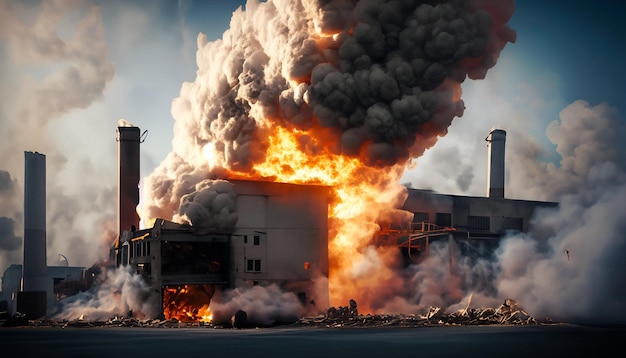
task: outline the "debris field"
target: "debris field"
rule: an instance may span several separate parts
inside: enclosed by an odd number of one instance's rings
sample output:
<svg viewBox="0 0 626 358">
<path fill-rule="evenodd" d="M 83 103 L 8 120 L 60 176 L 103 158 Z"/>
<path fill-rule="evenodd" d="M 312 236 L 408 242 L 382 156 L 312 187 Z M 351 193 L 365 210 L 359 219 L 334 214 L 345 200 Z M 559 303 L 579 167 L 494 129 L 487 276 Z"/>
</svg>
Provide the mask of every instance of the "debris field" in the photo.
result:
<svg viewBox="0 0 626 358">
<path fill-rule="evenodd" d="M 430 307 L 422 314 L 369 314 L 363 315 L 358 313 L 356 301 L 350 299 L 349 306 L 330 307 L 325 314 L 311 317 L 303 317 L 294 322 L 284 322 L 271 325 L 260 325 L 248 320 L 244 312 L 240 310 L 236 321 L 234 315 L 230 322 L 221 323 L 209 322 L 187 322 L 174 319 L 163 320 L 159 319 L 140 319 L 133 317 L 116 317 L 106 320 L 57 320 L 47 319 L 29 320 L 23 314 L 17 313 L 11 317 L 0 320 L 0 326 L 7 327 L 56 327 L 60 328 L 73 327 L 140 327 L 163 328 L 187 328 L 194 327 L 217 328 L 254 328 L 278 326 L 310 327 L 319 328 L 360 327 L 405 327 L 467 325 L 533 325 L 554 323 L 548 318 L 540 321 L 531 316 L 520 307 L 517 301 L 507 298 L 498 308 L 467 308 L 450 313 L 447 313 L 439 307 Z"/>
</svg>

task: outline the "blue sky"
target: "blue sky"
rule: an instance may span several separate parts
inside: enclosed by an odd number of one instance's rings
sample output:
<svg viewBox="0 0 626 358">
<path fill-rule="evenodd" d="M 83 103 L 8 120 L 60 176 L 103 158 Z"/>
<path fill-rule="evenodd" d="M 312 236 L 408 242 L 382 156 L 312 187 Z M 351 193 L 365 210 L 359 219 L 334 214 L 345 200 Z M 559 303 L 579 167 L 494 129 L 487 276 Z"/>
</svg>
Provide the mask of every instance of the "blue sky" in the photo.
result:
<svg viewBox="0 0 626 358">
<path fill-rule="evenodd" d="M 52 115 L 40 114 L 42 124 L 23 131 L 26 135 L 10 147 L 1 147 L 0 170 L 8 171 L 19 184 L 23 178 L 23 150 L 58 151 L 58 156 L 50 154 L 48 165 L 48 185 L 66 201 L 58 206 L 74 205 L 81 216 L 64 215 L 67 225 L 58 229 L 58 236 L 69 227 L 87 237 L 96 230 L 90 223 L 103 212 L 114 217 L 117 168 L 116 129 L 118 120 L 124 118 L 149 133 L 142 147 L 142 176 L 148 176 L 172 149 L 174 119 L 171 113 L 171 102 L 178 97 L 183 83 L 194 80 L 197 68 L 195 55 L 197 34 L 203 32 L 209 40 L 218 40 L 228 28 L 232 12 L 242 5 L 244 1 L 117 1 L 95 0 L 100 8 L 105 43 L 94 43 L 113 67 L 102 93 Z M 619 118 L 623 123 L 626 107 L 623 86 L 626 81 L 626 53 L 622 36 L 625 32 L 626 1 L 595 0 L 546 1 L 526 0 L 516 2 L 516 10 L 509 24 L 517 33 L 517 41 L 505 47 L 496 66 L 488 72 L 485 80 L 463 83 L 464 116 L 454 120 L 448 134 L 416 161 L 416 168 L 406 174 L 403 180 L 411 185 L 454 194 L 484 195 L 486 166 L 484 138 L 491 127 L 500 126 L 514 133 L 525 133 L 543 147 L 540 159 L 558 163 L 559 157 L 545 132 L 549 123 L 559 119 L 560 112 L 574 101 L 581 99 L 594 106 L 604 101 L 619 111 Z M 0 141 L 5 142 L 19 135 L 10 128 L 21 125 L 23 110 L 36 111 L 40 106 L 30 103 L 33 92 L 47 76 L 64 69 L 72 57 L 52 60 L 14 51 L 7 39 L 19 39 L 7 20 L 18 19 L 29 25 L 40 9 L 39 1 L 24 2 L 0 0 L 0 5 L 20 14 L 0 21 L 0 69 L 3 79 L 0 88 Z M 60 10 L 61 22 L 56 29 L 61 37 L 71 39 L 73 26 L 87 13 L 87 7 Z M 0 206 L 0 216 L 15 217 L 19 225 L 20 195 L 14 194 Z M 70 243 L 55 242 L 48 255 L 53 258 L 61 251 L 73 262 L 77 261 Z M 453 179 L 461 176 L 471 179 L 461 186 Z M 83 260 L 84 265 L 94 261 L 91 252 Z M 84 199 L 86 193 L 95 193 L 92 199 Z M 54 243 L 55 232 L 51 229 L 49 233 Z M 516 136 L 510 135 L 512 145 Z"/>
<path fill-rule="evenodd" d="M 529 0 L 516 2 L 516 11 L 510 23 L 517 31 L 517 43 L 506 48 L 504 56 L 517 59 L 520 63 L 521 78 L 525 78 L 530 82 L 540 82 L 542 77 L 557 77 L 558 86 L 554 95 L 562 97 L 564 102 L 569 103 L 576 99 L 585 99 L 593 103 L 606 101 L 618 107 L 622 113 L 626 110 L 623 93 L 620 89 L 626 80 L 626 73 L 624 69 L 625 49 L 623 43 L 623 35 L 626 31 L 623 17 L 626 12 L 626 4 L 622 1 L 598 0 L 600 1 L 574 0 L 566 2 Z"/>
</svg>

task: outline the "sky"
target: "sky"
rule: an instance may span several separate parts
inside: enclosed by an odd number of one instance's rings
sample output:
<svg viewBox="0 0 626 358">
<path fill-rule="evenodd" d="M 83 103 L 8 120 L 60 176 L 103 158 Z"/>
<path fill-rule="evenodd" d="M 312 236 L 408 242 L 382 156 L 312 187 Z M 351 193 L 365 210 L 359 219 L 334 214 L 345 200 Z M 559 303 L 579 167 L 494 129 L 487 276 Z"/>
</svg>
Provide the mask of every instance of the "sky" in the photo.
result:
<svg viewBox="0 0 626 358">
<path fill-rule="evenodd" d="M 0 272 L 12 263 L 21 263 L 23 164 L 23 151 L 39 151 L 47 155 L 48 207 L 48 264 L 60 264 L 59 254 L 66 256 L 70 265 L 90 265 L 107 250 L 106 239 L 115 230 L 117 163 L 116 127 L 122 118 L 148 132 L 141 146 L 141 177 L 148 177 L 171 152 L 174 135 L 173 101 L 180 96 L 183 83 L 194 81 L 197 74 L 196 51 L 199 32 L 210 42 L 221 39 L 235 10 L 245 5 L 245 1 L 87 1 L 53 2 L 0 0 L 0 144 Z M 557 200 L 572 188 L 550 178 L 583 172 L 592 167 L 567 158 L 577 152 L 563 136 L 567 119 L 581 117 L 570 121 L 573 135 L 594 124 L 610 116 L 604 144 L 602 135 L 590 137 L 588 144 L 606 153 L 623 150 L 623 144 L 611 138 L 626 121 L 626 102 L 621 85 L 626 82 L 626 55 L 621 34 L 626 33 L 623 17 L 626 7 L 623 1 L 598 0 L 544 1 L 518 1 L 509 25 L 516 31 L 516 42 L 507 44 L 496 63 L 483 80 L 466 80 L 462 85 L 465 110 L 462 117 L 454 119 L 446 135 L 414 162 L 400 179 L 408 186 L 452 194 L 484 196 L 486 191 L 486 135 L 493 126 L 507 130 L 506 197 L 533 200 Z M 602 159 L 595 151 L 587 160 Z M 94 247 L 84 251 L 85 243 Z M 578 138 L 584 144 L 588 137 Z"/>
</svg>

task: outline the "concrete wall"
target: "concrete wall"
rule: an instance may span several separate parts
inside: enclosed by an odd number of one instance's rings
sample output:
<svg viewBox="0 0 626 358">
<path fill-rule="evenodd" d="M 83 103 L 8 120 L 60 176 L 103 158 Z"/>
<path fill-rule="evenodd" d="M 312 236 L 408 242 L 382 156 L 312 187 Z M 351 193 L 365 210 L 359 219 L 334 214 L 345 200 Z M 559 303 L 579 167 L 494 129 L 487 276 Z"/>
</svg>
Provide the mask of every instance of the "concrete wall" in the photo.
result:
<svg viewBox="0 0 626 358">
<path fill-rule="evenodd" d="M 403 209 L 416 213 L 416 217 L 420 216 L 419 213 L 427 213 L 429 222 L 436 223 L 437 213 L 446 213 L 451 215 L 451 225 L 459 231 L 468 232 L 475 235 L 502 235 L 508 230 L 515 230 L 527 232 L 532 218 L 539 208 L 549 207 L 556 207 L 558 203 L 495 198 L 460 196 L 440 194 L 425 190 L 409 189 L 409 194 Z M 488 218 L 488 228 L 479 230 L 475 227 L 476 219 L 482 219 Z"/>
<path fill-rule="evenodd" d="M 237 195 L 237 210 L 239 218 L 232 236 L 233 282 L 235 286 L 259 283 L 275 283 L 286 285 L 301 282 L 307 295 L 313 295 L 312 289 L 313 281 L 321 276 L 328 277 L 328 187 L 261 182 L 232 181 Z M 316 297 L 315 301 L 321 305 L 328 306 L 328 297 Z"/>
</svg>

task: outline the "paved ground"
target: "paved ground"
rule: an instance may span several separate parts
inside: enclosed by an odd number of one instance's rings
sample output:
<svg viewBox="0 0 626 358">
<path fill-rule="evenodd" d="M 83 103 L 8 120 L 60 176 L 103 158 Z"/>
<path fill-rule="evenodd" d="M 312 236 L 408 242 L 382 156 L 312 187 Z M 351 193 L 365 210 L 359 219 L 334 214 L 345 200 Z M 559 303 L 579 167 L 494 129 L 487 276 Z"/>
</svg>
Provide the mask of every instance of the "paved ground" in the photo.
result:
<svg viewBox="0 0 626 358">
<path fill-rule="evenodd" d="M 621 344 L 626 338 L 626 327 L 614 328 L 591 327 L 571 325 L 544 325 L 540 326 L 474 326 L 395 328 L 344 328 L 322 329 L 296 328 L 232 329 L 192 328 L 137 328 L 115 327 L 75 328 L 36 328 L 30 327 L 0 328 L 0 357 L 14 356 L 37 357 L 105 357 L 109 358 L 126 357 L 180 357 L 184 355 L 214 357 L 325 357 L 454 357 L 626 357 L 626 349 Z"/>
</svg>

